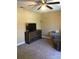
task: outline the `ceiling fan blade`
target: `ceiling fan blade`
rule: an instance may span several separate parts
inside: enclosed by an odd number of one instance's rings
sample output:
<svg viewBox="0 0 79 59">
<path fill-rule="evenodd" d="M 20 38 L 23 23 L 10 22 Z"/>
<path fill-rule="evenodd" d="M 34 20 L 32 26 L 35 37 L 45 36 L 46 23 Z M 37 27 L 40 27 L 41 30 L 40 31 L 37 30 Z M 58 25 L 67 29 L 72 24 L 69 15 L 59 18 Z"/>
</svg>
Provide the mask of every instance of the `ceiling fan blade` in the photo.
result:
<svg viewBox="0 0 79 59">
<path fill-rule="evenodd" d="M 38 11 L 41 7 L 41 6 L 37 9 Z"/>
<path fill-rule="evenodd" d="M 50 3 L 46 3 L 49 4 L 60 4 L 60 2 L 48 2 Z"/>
<path fill-rule="evenodd" d="M 45 0 L 45 4 L 47 1 L 48 0 Z"/>
<path fill-rule="evenodd" d="M 34 5 L 27 5 L 30 6 L 34 6 L 34 7 L 39 5 L 40 4 L 36 5 L 38 4 Z"/>
<path fill-rule="evenodd" d="M 20 8 L 25 8 L 21 6 Z"/>
<path fill-rule="evenodd" d="M 27 5 L 30 6 L 36 6 L 34 5 Z"/>
<path fill-rule="evenodd" d="M 47 5 L 45 6 L 49 8 L 49 9 L 53 9 L 53 8 Z"/>
</svg>

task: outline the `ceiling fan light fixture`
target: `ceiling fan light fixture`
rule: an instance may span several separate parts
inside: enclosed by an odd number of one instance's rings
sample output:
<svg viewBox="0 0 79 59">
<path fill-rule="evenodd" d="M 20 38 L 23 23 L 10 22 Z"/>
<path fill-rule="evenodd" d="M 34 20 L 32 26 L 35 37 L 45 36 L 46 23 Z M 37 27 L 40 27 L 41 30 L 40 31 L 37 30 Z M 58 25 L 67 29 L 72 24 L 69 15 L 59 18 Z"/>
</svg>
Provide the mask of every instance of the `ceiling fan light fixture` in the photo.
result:
<svg viewBox="0 0 79 59">
<path fill-rule="evenodd" d="M 43 5 L 45 2 L 46 1 L 42 0 Z"/>
</svg>

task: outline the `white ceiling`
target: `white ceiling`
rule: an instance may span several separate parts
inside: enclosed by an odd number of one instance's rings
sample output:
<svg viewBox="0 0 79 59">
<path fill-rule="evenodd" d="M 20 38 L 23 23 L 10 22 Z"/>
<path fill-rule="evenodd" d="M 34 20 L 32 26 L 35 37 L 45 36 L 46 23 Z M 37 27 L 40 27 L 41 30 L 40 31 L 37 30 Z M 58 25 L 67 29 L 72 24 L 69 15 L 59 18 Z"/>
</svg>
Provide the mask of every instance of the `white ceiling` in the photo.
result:
<svg viewBox="0 0 79 59">
<path fill-rule="evenodd" d="M 17 2 L 17 6 L 20 7 L 22 7 L 29 10 L 37 12 L 42 12 L 55 11 L 60 11 L 61 9 L 61 5 L 60 4 L 48 5 L 50 6 L 54 9 L 51 10 L 46 7 L 42 7 L 41 10 L 37 10 L 38 7 L 29 6 L 27 5 L 35 4 L 35 1 L 33 0 L 18 0 Z M 47 0 L 49 1 L 47 2 L 53 1 L 51 0 Z M 53 0 L 54 1 L 60 1 L 58 0 Z M 29 3 L 29 1 L 30 1 L 30 2 Z"/>
</svg>

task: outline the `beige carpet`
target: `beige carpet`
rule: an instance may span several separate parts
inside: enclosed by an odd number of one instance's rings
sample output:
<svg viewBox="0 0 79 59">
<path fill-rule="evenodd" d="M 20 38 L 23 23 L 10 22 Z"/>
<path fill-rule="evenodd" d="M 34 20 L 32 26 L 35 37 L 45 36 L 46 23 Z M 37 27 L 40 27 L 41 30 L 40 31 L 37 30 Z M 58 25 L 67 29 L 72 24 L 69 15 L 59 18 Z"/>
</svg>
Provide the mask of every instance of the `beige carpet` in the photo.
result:
<svg viewBox="0 0 79 59">
<path fill-rule="evenodd" d="M 17 59 L 61 59 L 61 52 L 57 51 L 49 45 L 46 39 L 41 39 L 39 40 L 38 40 L 34 42 L 29 45 L 28 44 L 24 44 L 20 46 L 18 46 L 17 51 Z"/>
</svg>

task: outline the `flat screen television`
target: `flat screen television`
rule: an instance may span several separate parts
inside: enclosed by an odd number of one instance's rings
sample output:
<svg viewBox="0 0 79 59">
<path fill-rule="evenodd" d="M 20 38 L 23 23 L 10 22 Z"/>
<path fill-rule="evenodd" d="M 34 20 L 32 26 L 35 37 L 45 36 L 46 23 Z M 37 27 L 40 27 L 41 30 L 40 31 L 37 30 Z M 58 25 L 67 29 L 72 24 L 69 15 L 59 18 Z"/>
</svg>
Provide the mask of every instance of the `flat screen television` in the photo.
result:
<svg viewBox="0 0 79 59">
<path fill-rule="evenodd" d="M 36 23 L 28 23 L 26 26 L 26 30 L 30 31 L 29 32 L 37 30 L 36 29 Z"/>
</svg>

